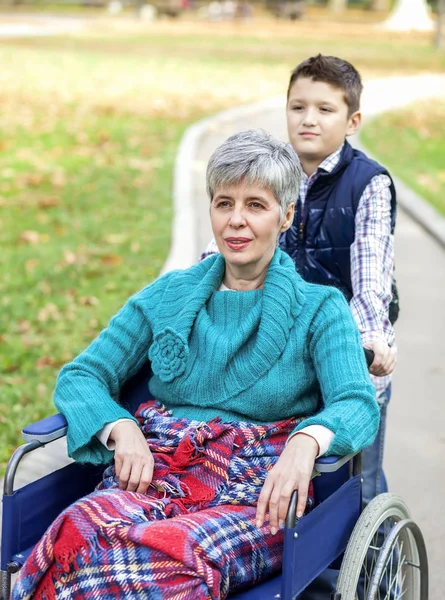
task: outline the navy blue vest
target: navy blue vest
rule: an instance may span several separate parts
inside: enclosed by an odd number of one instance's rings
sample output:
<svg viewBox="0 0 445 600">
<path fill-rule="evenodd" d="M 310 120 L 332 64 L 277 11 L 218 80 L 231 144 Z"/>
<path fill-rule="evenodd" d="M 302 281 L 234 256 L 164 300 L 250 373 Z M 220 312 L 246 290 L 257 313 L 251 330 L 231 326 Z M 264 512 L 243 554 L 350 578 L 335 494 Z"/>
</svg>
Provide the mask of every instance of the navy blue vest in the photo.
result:
<svg viewBox="0 0 445 600">
<path fill-rule="evenodd" d="M 298 198 L 293 225 L 280 236 L 279 246 L 292 257 L 299 273 L 306 281 L 338 287 L 349 301 L 352 296 L 350 261 L 350 248 L 355 238 L 355 216 L 359 201 L 366 187 L 374 176 L 381 174 L 390 175 L 384 168 L 361 152 L 353 148 L 349 143 L 345 142 L 338 164 L 331 173 L 321 172 L 310 188 L 303 206 Z M 394 230 L 396 214 L 396 197 L 394 185 L 391 178 L 391 190 L 392 230 Z"/>
</svg>

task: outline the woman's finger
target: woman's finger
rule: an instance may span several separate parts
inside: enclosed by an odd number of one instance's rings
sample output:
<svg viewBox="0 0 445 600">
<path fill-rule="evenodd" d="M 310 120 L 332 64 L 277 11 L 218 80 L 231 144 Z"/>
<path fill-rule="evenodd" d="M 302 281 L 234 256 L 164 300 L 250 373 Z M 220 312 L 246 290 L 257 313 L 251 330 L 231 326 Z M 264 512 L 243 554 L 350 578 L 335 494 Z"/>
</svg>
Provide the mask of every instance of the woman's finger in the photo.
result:
<svg viewBox="0 0 445 600">
<path fill-rule="evenodd" d="M 297 518 L 301 518 L 303 515 L 306 508 L 307 500 L 308 497 L 309 479 L 304 479 L 302 478 L 299 483 L 298 488 L 298 499 L 297 506 L 296 510 Z"/>
<path fill-rule="evenodd" d="M 296 485 L 289 481 L 282 489 L 280 499 L 279 510 L 278 514 L 279 522 L 280 527 L 284 525 L 287 514 L 289 507 L 291 497 L 293 492 L 296 487 Z"/>
<path fill-rule="evenodd" d="M 273 536 L 278 531 L 279 523 L 278 513 L 280 504 L 280 491 L 277 485 L 275 485 L 269 500 L 269 517 L 270 529 Z"/>
<path fill-rule="evenodd" d="M 123 463 L 122 459 L 116 453 L 114 458 L 115 464 L 115 473 L 119 480 L 119 478 L 121 471 Z"/>
<path fill-rule="evenodd" d="M 140 480 L 139 485 L 136 491 L 139 493 L 145 494 L 147 491 L 150 483 L 151 483 L 153 475 L 153 465 L 149 464 L 145 464 L 142 470 L 141 476 Z"/>
<path fill-rule="evenodd" d="M 120 473 L 118 476 L 119 484 L 119 489 L 126 490 L 130 476 L 131 470 L 131 462 L 127 457 L 126 461 L 124 458 Z"/>
<path fill-rule="evenodd" d="M 269 504 L 270 495 L 273 487 L 272 482 L 269 476 L 268 476 L 263 486 L 258 500 L 256 514 L 256 525 L 259 529 L 264 524 L 266 512 Z"/>
<path fill-rule="evenodd" d="M 143 463 L 139 460 L 134 460 L 132 461 L 130 477 L 127 486 L 127 491 L 136 491 L 140 483 L 143 467 Z"/>
</svg>

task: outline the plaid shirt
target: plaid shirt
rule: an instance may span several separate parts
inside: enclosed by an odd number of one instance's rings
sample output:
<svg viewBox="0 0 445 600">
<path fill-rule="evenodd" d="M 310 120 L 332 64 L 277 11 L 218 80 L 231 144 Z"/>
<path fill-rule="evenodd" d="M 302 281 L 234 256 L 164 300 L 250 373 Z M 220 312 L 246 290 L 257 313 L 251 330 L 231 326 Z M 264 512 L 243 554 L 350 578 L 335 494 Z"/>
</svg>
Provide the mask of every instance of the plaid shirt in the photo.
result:
<svg viewBox="0 0 445 600">
<path fill-rule="evenodd" d="M 394 240 L 391 231 L 391 204 L 390 179 L 384 175 L 377 175 L 369 182 L 359 201 L 355 219 L 355 240 L 351 247 L 351 277 L 353 293 L 350 305 L 355 320 L 358 326 L 363 344 L 371 343 L 380 340 L 385 342 L 395 350 L 395 334 L 388 317 L 389 304 L 392 297 L 391 291 L 394 263 Z M 342 146 L 323 161 L 310 177 L 303 173 L 300 188 L 300 200 L 303 206 L 311 186 L 322 171 L 331 173 L 338 163 L 343 146 Z M 391 382 L 391 376 L 379 377 L 370 376 L 376 388 L 377 399 L 381 396 Z M 200 259 L 219 251 L 213 239 Z"/>
</svg>

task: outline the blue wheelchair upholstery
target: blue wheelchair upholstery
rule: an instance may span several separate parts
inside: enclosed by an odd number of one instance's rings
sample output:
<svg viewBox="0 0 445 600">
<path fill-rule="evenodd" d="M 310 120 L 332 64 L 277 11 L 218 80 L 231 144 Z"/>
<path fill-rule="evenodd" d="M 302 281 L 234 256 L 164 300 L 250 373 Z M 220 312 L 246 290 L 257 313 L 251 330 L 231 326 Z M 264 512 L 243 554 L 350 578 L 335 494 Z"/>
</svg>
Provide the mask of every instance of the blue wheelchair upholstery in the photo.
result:
<svg viewBox="0 0 445 600">
<path fill-rule="evenodd" d="M 270 600 L 279 597 L 283 600 L 292 600 L 320 573 L 342 555 L 361 511 L 361 478 L 359 474 L 352 475 L 352 457 L 324 457 L 316 461 L 316 470 L 323 474 L 313 479 L 316 504 L 312 511 L 296 522 L 286 525 L 282 574 L 261 584 L 231 596 L 231 600 Z M 100 479 L 103 467 L 73 463 L 17 490 L 12 489 L 16 459 L 9 464 L 15 464 L 5 478 L 5 494 L 3 498 L 3 511 L 1 561 L 2 577 L 7 571 L 14 572 L 19 569 L 34 546 L 49 525 L 63 509 L 79 498 L 91 492 Z M 43 445 L 66 434 L 67 423 L 62 415 L 56 415 L 24 428 L 23 435 L 30 449 Z M 149 398 L 147 384 L 151 373 L 149 363 L 123 387 L 119 400 L 131 412 Z M 0 600 L 9 600 L 4 595 L 0 592 Z M 17 452 L 28 450 L 25 444 Z"/>
</svg>

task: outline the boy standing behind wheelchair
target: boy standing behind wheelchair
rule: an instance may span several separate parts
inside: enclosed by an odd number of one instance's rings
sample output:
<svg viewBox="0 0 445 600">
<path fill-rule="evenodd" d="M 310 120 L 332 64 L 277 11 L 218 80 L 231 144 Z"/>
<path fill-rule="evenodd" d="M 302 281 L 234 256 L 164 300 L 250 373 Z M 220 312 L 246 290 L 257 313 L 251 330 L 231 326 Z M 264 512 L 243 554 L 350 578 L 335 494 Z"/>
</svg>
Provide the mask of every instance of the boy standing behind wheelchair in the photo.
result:
<svg viewBox="0 0 445 600">
<path fill-rule="evenodd" d="M 361 123 L 360 98 L 363 87 L 359 73 L 350 63 L 340 58 L 318 55 L 302 62 L 292 72 L 288 88 L 286 114 L 289 139 L 302 164 L 303 173 L 293 226 L 280 237 L 280 247 L 292 257 L 300 274 L 308 281 L 337 286 L 346 296 L 359 330 L 363 346 L 374 350 L 375 358 L 370 369 L 378 403 L 381 409 L 381 421 L 379 431 L 374 443 L 362 452 L 363 483 L 363 499 L 366 504 L 379 493 L 387 491 L 387 483 L 382 469 L 387 406 L 391 393 L 391 374 L 395 366 L 395 336 L 390 318 L 393 284 L 394 260 L 394 231 L 396 211 L 396 198 L 394 185 L 387 170 L 361 152 L 352 148 L 346 139 L 357 132 Z"/>
<path fill-rule="evenodd" d="M 397 315 L 397 304 L 392 302 L 394 261 L 394 231 L 396 211 L 396 198 L 394 185 L 387 170 L 361 152 L 352 148 L 346 139 L 357 132 L 361 123 L 360 98 L 363 87 L 359 73 L 348 61 L 335 57 L 318 55 L 302 62 L 292 72 L 288 88 L 286 114 L 289 139 L 300 160 L 303 170 L 301 185 L 292 226 L 280 237 L 280 247 L 291 256 L 299 272 L 307 281 L 336 286 L 346 296 L 359 329 L 363 346 L 374 350 L 375 357 L 370 369 L 381 413 L 380 428 L 374 443 L 362 452 L 363 484 L 363 499 L 366 504 L 379 493 L 387 491 L 387 484 L 382 468 L 387 405 L 391 394 L 391 374 L 396 363 L 394 330 L 392 325 Z M 204 255 L 217 251 L 212 242 Z"/>
</svg>

